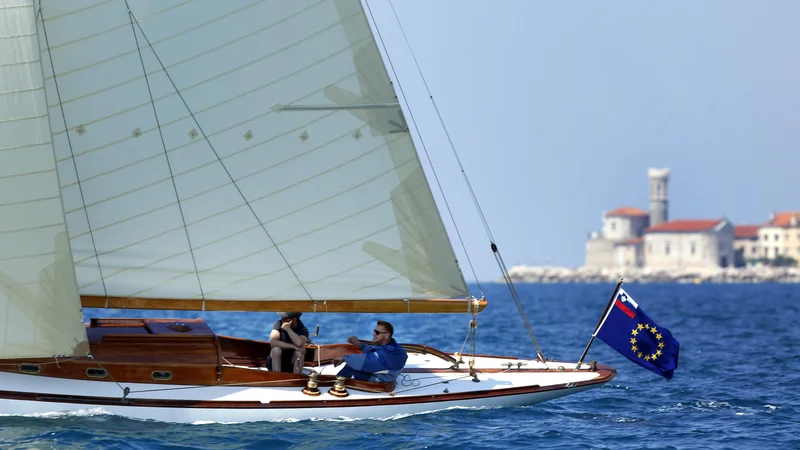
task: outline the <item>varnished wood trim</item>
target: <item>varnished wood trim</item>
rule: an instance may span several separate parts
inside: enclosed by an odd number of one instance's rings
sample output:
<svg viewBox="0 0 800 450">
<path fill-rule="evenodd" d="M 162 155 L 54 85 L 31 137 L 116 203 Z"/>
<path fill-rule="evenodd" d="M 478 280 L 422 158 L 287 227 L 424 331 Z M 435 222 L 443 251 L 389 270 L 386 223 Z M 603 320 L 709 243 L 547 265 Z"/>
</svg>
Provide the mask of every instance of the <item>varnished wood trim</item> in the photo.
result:
<svg viewBox="0 0 800 450">
<path fill-rule="evenodd" d="M 239 311 L 254 312 L 283 311 L 329 313 L 465 313 L 482 311 L 488 303 L 485 299 L 478 300 L 456 299 L 390 299 L 386 300 L 320 300 L 316 302 L 308 300 L 261 300 L 245 301 L 223 300 L 205 300 L 205 311 Z M 100 296 L 81 296 L 81 303 L 84 308 L 144 309 L 153 310 L 203 310 L 203 301 L 159 298 L 106 297 Z"/>
<path fill-rule="evenodd" d="M 84 308 L 100 308 L 129 309 L 177 310 L 202 310 L 202 300 L 151 299 L 124 297 L 110 297 L 107 299 L 102 296 L 81 296 L 81 303 Z"/>
<path fill-rule="evenodd" d="M 451 356 L 437 349 L 430 347 L 426 345 L 412 344 L 400 344 L 404 349 L 410 352 L 416 353 L 427 354 L 440 358 L 451 364 L 456 365 L 458 364 L 457 360 Z"/>
<path fill-rule="evenodd" d="M 129 399 L 124 401 L 120 398 L 108 397 L 76 396 L 8 391 L 0 391 L 0 399 L 62 403 L 141 407 L 182 408 L 262 409 L 279 409 L 336 408 L 366 406 L 384 406 L 414 403 L 434 403 L 529 394 L 566 389 L 572 389 L 606 383 L 616 376 L 616 370 L 600 369 L 597 373 L 601 376 L 592 380 L 554 385 L 544 387 L 537 385 L 513 388 L 497 389 L 459 393 L 448 393 L 398 397 L 392 396 L 367 399 L 335 399 L 292 401 L 272 401 L 268 403 L 262 403 L 258 401 L 221 401 L 187 400 Z"/>
</svg>

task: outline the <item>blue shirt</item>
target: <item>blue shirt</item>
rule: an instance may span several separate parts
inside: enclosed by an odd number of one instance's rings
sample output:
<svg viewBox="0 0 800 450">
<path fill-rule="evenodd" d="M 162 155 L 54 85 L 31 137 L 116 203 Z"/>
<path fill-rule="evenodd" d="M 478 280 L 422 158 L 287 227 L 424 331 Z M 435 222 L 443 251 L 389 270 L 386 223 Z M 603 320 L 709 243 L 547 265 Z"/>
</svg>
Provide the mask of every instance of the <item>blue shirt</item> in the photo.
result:
<svg viewBox="0 0 800 450">
<path fill-rule="evenodd" d="M 352 354 L 344 355 L 343 360 L 349 366 L 354 369 L 372 374 L 368 381 L 375 382 L 392 382 L 400 375 L 408 357 L 404 349 L 392 338 L 388 344 L 382 346 L 369 344 L 363 344 L 359 346 L 363 354 Z"/>
</svg>

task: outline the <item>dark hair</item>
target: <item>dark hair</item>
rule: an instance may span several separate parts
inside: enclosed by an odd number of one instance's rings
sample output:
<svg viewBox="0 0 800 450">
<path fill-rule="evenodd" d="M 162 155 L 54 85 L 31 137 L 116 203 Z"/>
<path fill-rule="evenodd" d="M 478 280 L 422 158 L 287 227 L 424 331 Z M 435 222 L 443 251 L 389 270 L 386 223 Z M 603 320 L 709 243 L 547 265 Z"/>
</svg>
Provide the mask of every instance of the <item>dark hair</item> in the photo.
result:
<svg viewBox="0 0 800 450">
<path fill-rule="evenodd" d="M 376 324 L 381 325 L 386 328 L 387 331 L 389 332 L 390 338 L 393 337 L 393 330 L 394 332 L 393 325 L 388 322 L 382 320 L 378 320 Z"/>
</svg>

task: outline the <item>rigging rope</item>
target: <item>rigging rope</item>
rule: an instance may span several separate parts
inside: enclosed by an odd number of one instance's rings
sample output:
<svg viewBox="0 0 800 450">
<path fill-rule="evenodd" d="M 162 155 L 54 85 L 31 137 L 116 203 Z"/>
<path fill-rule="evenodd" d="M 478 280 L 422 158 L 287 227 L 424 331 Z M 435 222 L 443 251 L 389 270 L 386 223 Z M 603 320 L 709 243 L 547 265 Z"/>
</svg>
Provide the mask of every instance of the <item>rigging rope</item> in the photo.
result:
<svg viewBox="0 0 800 450">
<path fill-rule="evenodd" d="M 69 130 L 63 105 L 56 73 L 46 28 L 46 22 L 42 12 L 41 0 L 39 0 L 36 18 L 41 18 L 42 28 L 53 77 L 54 84 L 57 96 L 59 106 L 65 130 L 65 134 L 70 152 L 72 164 L 75 171 L 76 178 L 82 204 L 97 264 L 106 301 L 106 307 L 108 302 L 108 293 L 100 261 L 96 243 L 89 217 L 80 176 L 78 170 Z M 53 142 L 53 149 L 55 149 L 55 143 Z"/>
<path fill-rule="evenodd" d="M 370 7 L 369 2 L 365 0 L 366 7 L 376 31 L 383 50 L 406 106 L 411 122 L 418 137 L 430 167 L 438 188 L 440 192 L 457 236 L 466 258 L 469 266 L 479 290 L 481 297 L 484 297 L 482 287 L 479 281 L 453 214 L 437 173 L 434 167 L 423 138 L 418 127 L 412 111 L 405 95 L 403 88 L 388 52 L 385 44 Z"/>
<path fill-rule="evenodd" d="M 461 171 L 464 180 L 489 240 L 491 244 L 491 248 L 506 283 L 522 318 L 532 342 L 537 352 L 537 357 L 543 362 L 545 359 L 523 307 L 521 301 L 494 239 L 487 221 L 470 182 L 445 123 L 421 69 L 420 65 L 412 48 L 391 0 L 389 0 L 389 4 L 413 59 L 421 79 L 447 138 L 449 145 Z"/>
<path fill-rule="evenodd" d="M 314 300 L 310 293 L 273 238 L 267 230 L 264 224 L 259 218 L 250 202 L 247 199 L 244 194 L 208 137 L 171 76 L 164 65 L 149 39 L 131 10 L 129 9 L 130 16 L 133 21 L 164 72 L 187 111 L 196 125 L 199 131 L 219 162 L 239 194 L 282 259 L 310 300 Z"/>
<path fill-rule="evenodd" d="M 167 165 L 183 225 L 199 288 L 202 300 L 205 300 L 204 292 L 198 269 L 193 247 L 189 233 L 182 205 L 178 191 L 162 130 L 152 91 L 136 31 L 131 10 L 127 0 L 125 0 L 125 5 L 127 9 L 132 31 L 134 38 L 148 91 L 153 112 L 155 118 Z"/>
<path fill-rule="evenodd" d="M 439 378 L 437 377 L 427 377 L 416 379 L 403 379 L 400 384 L 404 386 L 414 386 L 407 389 L 395 391 L 395 394 L 403 393 L 415 390 L 433 386 L 441 384 L 448 384 L 453 381 L 456 381 L 472 377 L 472 375 L 467 375 L 458 377 L 437 382 L 425 385 L 420 385 L 418 379 L 431 378 Z"/>
</svg>

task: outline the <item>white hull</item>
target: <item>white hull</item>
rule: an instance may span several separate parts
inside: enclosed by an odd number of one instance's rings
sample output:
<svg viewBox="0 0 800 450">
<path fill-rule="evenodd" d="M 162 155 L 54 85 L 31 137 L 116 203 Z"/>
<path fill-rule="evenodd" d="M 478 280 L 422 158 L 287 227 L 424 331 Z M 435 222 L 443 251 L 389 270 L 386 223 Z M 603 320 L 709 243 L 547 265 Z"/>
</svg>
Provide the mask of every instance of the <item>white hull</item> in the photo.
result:
<svg viewBox="0 0 800 450">
<path fill-rule="evenodd" d="M 184 423 L 206 423 L 210 422 L 231 423 L 266 421 L 286 421 L 318 419 L 387 419 L 402 416 L 438 411 L 454 407 L 473 408 L 483 408 L 531 405 L 567 395 L 584 391 L 592 387 L 578 387 L 551 392 L 498 397 L 490 399 L 481 399 L 410 404 L 404 405 L 348 407 L 301 409 L 268 409 L 175 408 L 118 406 L 87 404 L 74 404 L 5 400 L 0 400 L 0 411 L 14 411 L 14 415 L 34 415 L 76 412 L 107 413 L 137 419 Z"/>
<path fill-rule="evenodd" d="M 208 422 L 239 422 L 345 418 L 362 419 L 371 418 L 380 419 L 435 411 L 456 407 L 497 407 L 530 405 L 597 387 L 611 379 L 614 372 L 591 371 L 585 363 L 580 371 L 559 371 L 559 366 L 571 369 L 575 363 L 525 361 L 513 360 L 514 368 L 503 371 L 508 359 L 484 357 L 476 358 L 479 382 L 474 382 L 467 372 L 459 371 L 419 372 L 426 369 L 435 370 L 448 369 L 435 358 L 413 353 L 393 393 L 370 393 L 349 389 L 349 396 L 341 399 L 328 393 L 329 387 L 320 386 L 321 395 L 315 397 L 303 394 L 300 388 L 229 386 L 189 386 L 158 384 L 121 384 L 131 389 L 127 403 L 122 402 L 122 389 L 115 382 L 75 380 L 0 372 L 0 414 L 22 415 L 89 411 L 112 414 L 132 418 L 185 423 Z M 322 374 L 333 374 L 336 370 L 331 366 L 324 366 Z M 522 370 L 516 369 L 517 362 L 523 362 Z"/>
</svg>

